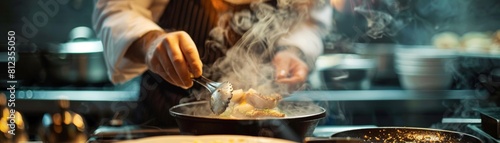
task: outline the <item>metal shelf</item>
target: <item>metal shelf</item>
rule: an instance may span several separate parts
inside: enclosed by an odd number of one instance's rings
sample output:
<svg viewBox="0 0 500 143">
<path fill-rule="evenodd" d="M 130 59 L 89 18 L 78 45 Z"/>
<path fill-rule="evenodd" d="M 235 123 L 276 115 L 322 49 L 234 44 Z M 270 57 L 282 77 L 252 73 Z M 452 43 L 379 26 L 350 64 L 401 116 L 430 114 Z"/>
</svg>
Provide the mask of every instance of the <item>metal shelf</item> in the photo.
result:
<svg viewBox="0 0 500 143">
<path fill-rule="evenodd" d="M 16 99 L 21 100 L 56 100 L 65 99 L 71 101 L 137 101 L 138 97 L 138 91 L 98 91 L 76 90 L 22 90 L 18 92 Z"/>
<path fill-rule="evenodd" d="M 480 91 L 472 90 L 424 90 L 420 91 L 416 90 L 340 90 L 336 91 L 328 90 L 316 91 L 301 91 L 293 93 L 291 96 L 284 98 L 284 100 L 289 101 L 380 101 L 403 100 L 450 100 L 473 99 L 487 99 L 487 94 Z"/>
</svg>

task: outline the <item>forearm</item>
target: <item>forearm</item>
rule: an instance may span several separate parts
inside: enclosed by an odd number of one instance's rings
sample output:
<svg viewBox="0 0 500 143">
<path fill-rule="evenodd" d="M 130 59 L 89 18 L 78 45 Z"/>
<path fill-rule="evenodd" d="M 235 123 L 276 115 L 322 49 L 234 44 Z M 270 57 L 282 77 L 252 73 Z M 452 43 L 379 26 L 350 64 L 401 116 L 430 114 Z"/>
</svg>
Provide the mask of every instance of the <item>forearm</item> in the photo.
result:
<svg viewBox="0 0 500 143">
<path fill-rule="evenodd" d="M 152 44 L 156 38 L 160 36 L 166 32 L 158 30 L 152 30 L 154 31 L 150 31 L 142 36 L 143 37 L 139 38 L 133 42 L 126 52 L 124 56 L 125 58 L 129 59 L 134 62 L 138 63 L 145 64 L 145 59 L 148 49 Z"/>
<path fill-rule="evenodd" d="M 154 23 L 151 16 L 144 7 L 138 7 L 146 4 L 136 4 L 135 2 L 127 0 L 117 1 L 100 0 L 96 4 L 92 20 L 93 20 L 93 26 L 99 38 L 101 38 L 104 48 L 104 55 L 107 67 L 113 83 L 120 83 L 125 82 L 143 73 L 146 69 L 144 62 L 140 62 L 137 58 L 125 57 L 128 50 L 134 51 L 141 49 L 130 48 L 134 41 L 135 41 L 148 32 L 156 30 L 162 30 L 159 26 Z"/>
</svg>

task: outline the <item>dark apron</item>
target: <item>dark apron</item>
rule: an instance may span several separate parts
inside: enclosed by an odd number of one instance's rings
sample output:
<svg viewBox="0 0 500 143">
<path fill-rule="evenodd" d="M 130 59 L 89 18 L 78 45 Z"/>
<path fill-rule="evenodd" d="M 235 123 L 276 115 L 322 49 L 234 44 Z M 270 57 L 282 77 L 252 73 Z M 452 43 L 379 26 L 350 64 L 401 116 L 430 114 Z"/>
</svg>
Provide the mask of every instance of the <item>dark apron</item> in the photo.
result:
<svg viewBox="0 0 500 143">
<path fill-rule="evenodd" d="M 235 43 L 242 36 L 233 33 L 233 37 L 227 38 L 223 48 L 214 47 L 205 41 L 215 39 L 209 36 L 210 31 L 216 27 L 218 22 L 219 14 L 213 6 L 210 0 L 171 0 L 165 10 L 158 23 L 161 27 L 167 31 L 184 31 L 188 33 L 196 44 L 200 57 L 204 65 L 204 73 L 208 73 L 211 71 L 206 71 L 206 66 L 210 66 L 219 58 L 224 56 L 226 51 L 233 45 L 229 43 Z M 139 105 L 135 113 L 134 123 L 138 124 L 162 127 L 173 127 L 177 126 L 175 121 L 169 113 L 169 109 L 173 106 L 186 102 L 194 101 L 197 99 L 192 95 L 208 92 L 198 84 L 194 84 L 192 88 L 187 90 L 177 87 L 165 81 L 158 75 L 150 71 L 143 73 L 141 84 Z M 238 6 L 232 5 L 230 11 L 237 11 L 249 8 L 249 5 L 242 5 Z M 269 1 L 265 3 L 276 6 L 276 1 Z M 217 77 L 208 77 L 212 79 L 217 79 Z"/>
<path fill-rule="evenodd" d="M 207 65 L 211 64 L 219 57 L 223 55 L 220 51 L 215 51 L 218 49 L 209 49 L 204 46 L 210 30 L 216 26 L 218 16 L 217 13 L 209 0 L 171 0 L 168 4 L 158 24 L 160 26 L 167 31 L 184 31 L 188 33 L 195 43 L 203 63 Z M 133 118 L 133 122 L 136 124 L 164 127 L 175 127 L 176 123 L 169 113 L 169 108 L 182 102 L 188 102 L 196 99 L 190 95 L 192 90 L 197 90 L 201 89 L 200 86 L 195 84 L 191 90 L 184 90 L 165 81 L 158 75 L 148 70 L 148 71 L 143 74 L 141 84 L 139 104 Z"/>
</svg>

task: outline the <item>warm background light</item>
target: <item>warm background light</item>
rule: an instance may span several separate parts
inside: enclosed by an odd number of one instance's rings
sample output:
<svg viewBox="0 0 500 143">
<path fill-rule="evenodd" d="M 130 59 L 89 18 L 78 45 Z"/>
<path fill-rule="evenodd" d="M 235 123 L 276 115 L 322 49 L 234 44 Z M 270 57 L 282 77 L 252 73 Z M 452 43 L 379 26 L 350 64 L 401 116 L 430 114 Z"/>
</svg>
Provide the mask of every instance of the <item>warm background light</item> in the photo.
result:
<svg viewBox="0 0 500 143">
<path fill-rule="evenodd" d="M 333 7 L 338 11 L 343 11 L 344 6 L 345 4 L 345 0 L 330 0 L 330 3 L 332 6 Z"/>
</svg>

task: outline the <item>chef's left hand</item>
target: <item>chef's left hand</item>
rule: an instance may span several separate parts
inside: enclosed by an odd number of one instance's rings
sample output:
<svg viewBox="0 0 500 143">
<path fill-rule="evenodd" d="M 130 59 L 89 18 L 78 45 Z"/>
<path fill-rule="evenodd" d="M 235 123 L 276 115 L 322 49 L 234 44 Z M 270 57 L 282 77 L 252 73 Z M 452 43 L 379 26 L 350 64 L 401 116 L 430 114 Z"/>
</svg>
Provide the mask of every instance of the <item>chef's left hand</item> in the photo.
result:
<svg viewBox="0 0 500 143">
<path fill-rule="evenodd" d="M 276 53 L 274 57 L 272 62 L 275 68 L 276 82 L 290 85 L 290 87 L 296 87 L 301 85 L 306 81 L 309 70 L 309 68 L 307 64 L 299 57 L 301 56 L 296 50 L 292 50 L 290 49 L 288 50 L 282 50 Z"/>
</svg>

